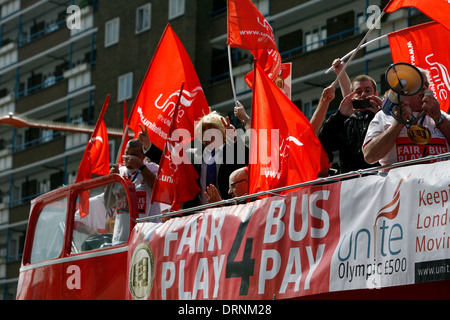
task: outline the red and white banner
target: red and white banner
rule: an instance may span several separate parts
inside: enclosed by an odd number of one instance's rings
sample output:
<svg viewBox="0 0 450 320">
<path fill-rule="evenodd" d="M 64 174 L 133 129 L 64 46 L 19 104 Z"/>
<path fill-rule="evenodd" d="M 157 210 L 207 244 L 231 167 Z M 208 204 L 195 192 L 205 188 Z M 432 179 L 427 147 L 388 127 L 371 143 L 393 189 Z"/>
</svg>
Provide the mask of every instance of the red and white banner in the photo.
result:
<svg viewBox="0 0 450 320">
<path fill-rule="evenodd" d="M 171 219 L 164 224 L 142 223 L 135 228 L 129 248 L 129 288 L 134 298 L 157 299 L 217 299 L 226 300 L 253 299 L 287 299 L 323 293 L 358 289 L 379 288 L 450 279 L 448 268 L 450 257 L 450 229 L 448 212 L 450 200 L 449 178 L 450 161 L 390 170 L 389 175 L 375 175 L 316 186 L 293 192 L 284 197 L 277 196 L 239 205 L 209 209 L 204 212 L 185 217 Z"/>
<path fill-rule="evenodd" d="M 450 75 L 449 71 L 450 67 L 450 46 L 447 40 L 450 36 L 450 31 L 440 24 L 436 22 L 431 22 L 408 28 L 395 32 L 389 34 L 388 36 L 393 62 L 406 62 L 429 71 L 429 77 L 430 87 L 444 112 L 448 112 L 450 107 Z"/>
</svg>

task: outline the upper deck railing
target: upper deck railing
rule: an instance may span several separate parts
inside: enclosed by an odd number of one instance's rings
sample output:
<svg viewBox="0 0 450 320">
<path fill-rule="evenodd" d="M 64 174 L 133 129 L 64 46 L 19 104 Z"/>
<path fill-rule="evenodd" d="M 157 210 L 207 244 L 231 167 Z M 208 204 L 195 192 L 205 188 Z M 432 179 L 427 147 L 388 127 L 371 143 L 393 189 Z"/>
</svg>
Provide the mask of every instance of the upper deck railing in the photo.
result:
<svg viewBox="0 0 450 320">
<path fill-rule="evenodd" d="M 370 174 L 379 174 L 386 173 L 387 171 L 395 168 L 433 161 L 441 160 L 450 158 L 450 152 L 438 155 L 432 155 L 422 158 L 410 160 L 389 165 L 364 169 L 327 177 L 319 178 L 315 180 L 297 184 L 251 194 L 220 201 L 199 206 L 161 214 L 137 219 L 137 222 L 143 222 L 155 220 L 160 218 L 176 216 L 191 212 L 197 212 L 218 206 L 233 204 L 237 204 L 238 202 L 263 196 L 270 195 L 285 196 L 278 193 L 284 191 L 332 182 L 337 182 L 343 179 L 358 177 Z"/>
</svg>

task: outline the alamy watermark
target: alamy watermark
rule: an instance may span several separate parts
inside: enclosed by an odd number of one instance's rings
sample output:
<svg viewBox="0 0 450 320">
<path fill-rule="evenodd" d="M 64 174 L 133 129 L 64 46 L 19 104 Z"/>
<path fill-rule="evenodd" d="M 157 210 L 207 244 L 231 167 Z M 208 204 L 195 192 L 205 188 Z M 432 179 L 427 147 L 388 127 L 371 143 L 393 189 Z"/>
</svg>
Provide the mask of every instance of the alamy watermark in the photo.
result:
<svg viewBox="0 0 450 320">
<path fill-rule="evenodd" d="M 294 148 L 304 146 L 299 140 L 291 136 L 283 138 L 278 129 L 250 129 L 245 132 L 241 129 L 225 129 L 225 139 L 221 130 L 213 128 L 204 131 L 201 137 L 191 138 L 190 132 L 185 129 L 175 129 L 167 141 L 168 152 L 166 157 L 170 158 L 172 164 L 176 166 L 182 163 L 200 164 L 204 162 L 209 165 L 213 163 L 222 164 L 242 164 L 246 163 L 246 150 L 250 150 L 254 150 L 254 155 L 258 159 L 250 157 L 250 164 L 259 163 L 266 165 L 274 165 L 278 168 L 279 159 L 288 156 L 289 153 L 290 141 L 295 142 L 290 146 Z M 220 153 L 210 156 L 211 151 L 220 149 L 227 147 L 226 158 L 221 158 Z M 248 149 L 244 141 L 239 136 L 249 135 L 249 142 Z M 184 141 L 192 141 L 192 149 L 185 145 Z"/>
<path fill-rule="evenodd" d="M 368 29 L 381 29 L 381 21 L 380 16 L 382 11 L 379 6 L 375 5 L 372 5 L 368 6 L 366 11 L 367 17 L 366 25 Z"/>
<path fill-rule="evenodd" d="M 75 5 L 71 5 L 67 7 L 66 12 L 68 15 L 66 22 L 67 28 L 71 30 L 74 29 L 81 29 L 81 10 L 79 6 Z M 379 18 L 382 12 L 379 6 L 375 5 L 369 5 L 366 10 L 367 18 L 366 24 L 369 29 L 375 28 L 376 29 L 381 29 L 381 24 Z"/>
<path fill-rule="evenodd" d="M 66 12 L 68 15 L 66 21 L 67 28 L 71 30 L 73 29 L 77 29 L 77 30 L 81 29 L 81 10 L 79 6 L 75 5 L 72 5 L 67 8 Z"/>
</svg>

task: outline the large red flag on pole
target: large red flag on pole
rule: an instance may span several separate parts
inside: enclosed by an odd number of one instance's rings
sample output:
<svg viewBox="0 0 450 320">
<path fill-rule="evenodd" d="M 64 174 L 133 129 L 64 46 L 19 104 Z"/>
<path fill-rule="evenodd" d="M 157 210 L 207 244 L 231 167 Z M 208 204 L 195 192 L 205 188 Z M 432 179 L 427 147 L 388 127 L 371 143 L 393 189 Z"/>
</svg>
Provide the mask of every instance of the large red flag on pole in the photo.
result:
<svg viewBox="0 0 450 320">
<path fill-rule="evenodd" d="M 252 130 L 250 135 L 249 194 L 296 184 L 317 179 L 319 173 L 329 168 L 326 154 L 309 121 L 290 100 L 266 75 L 260 66 L 255 63 L 255 74 L 252 107 Z"/>
<path fill-rule="evenodd" d="M 178 210 L 183 203 L 192 199 L 197 195 L 200 190 L 196 182 L 199 177 L 197 172 L 193 166 L 189 161 L 184 151 L 186 146 L 191 140 L 188 132 L 179 126 L 174 115 L 169 132 L 169 137 L 166 141 L 162 156 L 160 162 L 158 172 L 152 193 L 151 203 L 158 202 L 171 205 L 171 211 Z M 175 109 L 177 111 L 179 107 L 184 85 L 183 82 Z"/>
<path fill-rule="evenodd" d="M 139 124 L 148 128 L 150 141 L 156 146 L 162 150 L 168 137 L 171 123 L 174 116 L 179 126 L 188 130 L 194 137 L 194 122 L 210 111 L 206 98 L 193 65 L 185 49 L 176 34 L 168 23 L 159 43 L 139 91 L 130 114 L 128 122 L 129 128 L 134 131 L 136 138 L 140 130 Z M 180 85 L 185 81 L 185 87 L 180 102 L 178 113 L 174 115 L 176 102 L 180 93 Z"/>
<path fill-rule="evenodd" d="M 430 18 L 440 23 L 450 30 L 450 2 L 447 0 L 390 0 L 383 10 L 385 12 L 393 12 L 401 8 L 408 7 L 413 7 L 419 10 Z"/>
<path fill-rule="evenodd" d="M 275 81 L 281 70 L 281 57 L 278 51 L 273 30 L 269 23 L 250 0 L 228 0 L 227 21 L 227 44 L 231 47 L 245 49 L 249 50 L 260 65 L 272 81 Z M 251 71 L 246 77 L 247 84 L 252 87 L 253 75 Z"/>
<path fill-rule="evenodd" d="M 440 24 L 436 22 L 430 22 L 398 31 L 388 34 L 389 43 L 394 64 L 395 62 L 406 62 L 429 71 L 429 77 L 430 87 L 444 112 L 448 112 L 450 107 L 450 55 L 450 44 L 442 39 L 450 39 L 450 31 Z"/>
</svg>

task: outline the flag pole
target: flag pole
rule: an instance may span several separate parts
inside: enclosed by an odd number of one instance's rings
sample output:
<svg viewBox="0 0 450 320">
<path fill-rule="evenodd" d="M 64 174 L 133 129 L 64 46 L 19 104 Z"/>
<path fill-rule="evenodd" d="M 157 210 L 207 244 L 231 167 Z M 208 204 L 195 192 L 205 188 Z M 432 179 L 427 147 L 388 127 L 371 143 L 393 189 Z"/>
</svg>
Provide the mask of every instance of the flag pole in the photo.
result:
<svg viewBox="0 0 450 320">
<path fill-rule="evenodd" d="M 95 131 L 96 132 L 97 132 L 99 128 L 102 119 L 103 119 L 107 109 L 109 103 L 110 95 L 108 93 L 106 97 L 100 113 L 98 117 L 96 125 L 94 129 L 93 136 Z"/>
<path fill-rule="evenodd" d="M 378 25 L 385 13 L 383 10 L 381 13 L 373 25 L 372 25 L 356 48 L 351 55 L 349 59 L 344 65 L 342 69 L 334 81 L 331 85 L 331 87 L 334 87 L 338 81 L 341 75 L 345 72 L 347 67 L 351 62 L 355 56 L 356 54 L 365 42 L 368 37 L 370 34 L 375 28 Z"/>
<path fill-rule="evenodd" d="M 232 89 L 234 99 L 235 103 L 236 106 L 237 104 L 237 100 L 235 88 L 233 75 L 232 68 L 231 50 L 231 48 L 229 44 L 228 47 L 228 57 L 229 67 L 230 77 Z"/>
<path fill-rule="evenodd" d="M 167 148 L 167 140 L 171 139 L 170 135 L 169 137 L 168 135 L 165 145 L 164 143 L 164 148 L 161 159 L 160 160 L 158 169 L 154 185 L 152 189 L 152 193 L 150 201 L 150 204 L 153 204 L 154 200 L 154 196 L 156 193 L 156 189 L 160 174 L 161 168 L 161 164 L 165 155 Z M 171 124 L 169 129 L 169 133 L 172 134 L 175 124 L 175 122 L 177 118 L 178 111 L 182 96 L 185 83 L 183 80 L 181 87 L 179 95 L 175 106 Z M 150 212 L 147 212 L 147 217 L 149 213 Z M 170 205 L 173 206 L 173 203 Z M 150 206 L 149 209 L 150 211 Z"/>
<path fill-rule="evenodd" d="M 367 42 L 362 45 L 361 45 L 360 49 L 364 48 L 374 43 L 375 42 L 379 41 L 387 37 L 389 35 L 387 34 L 386 34 L 374 39 Z M 349 57 L 352 53 L 356 51 L 356 49 L 354 49 L 348 53 L 341 58 L 342 62 L 343 61 Z M 333 70 L 333 66 L 331 67 L 324 72 L 327 74 Z"/>
<path fill-rule="evenodd" d="M 118 154 L 117 152 L 116 158 L 114 163 L 118 163 L 118 162 L 120 158 L 123 145 L 125 139 L 125 135 L 128 131 L 129 126 L 129 122 L 127 118 L 126 124 L 123 131 L 122 138 L 121 142 L 118 149 Z M 124 117 L 126 117 L 126 101 L 124 101 Z M 130 115 L 131 117 L 131 112 Z"/>
</svg>

